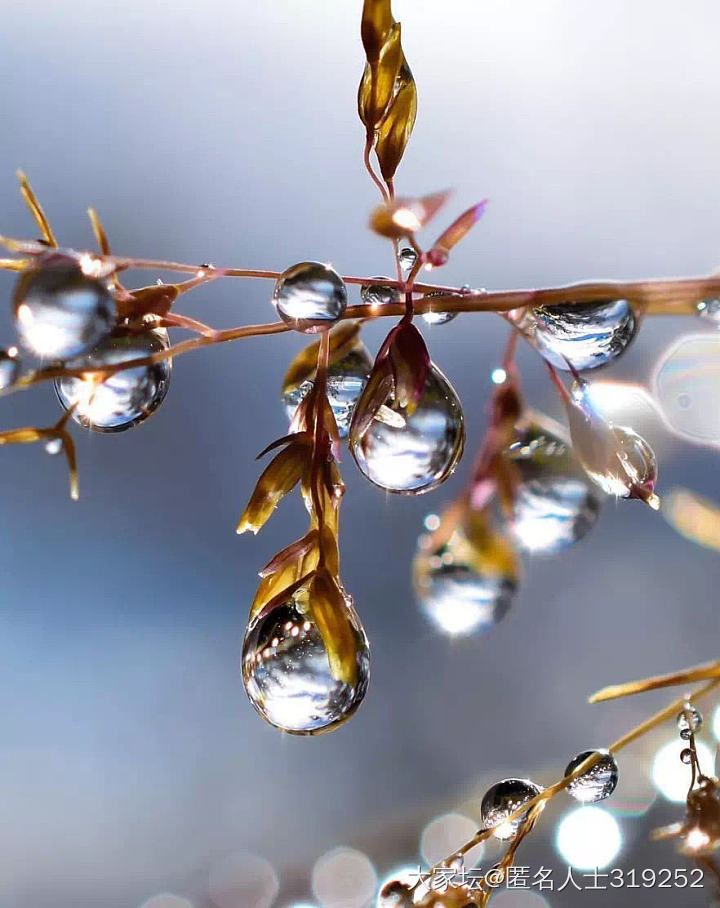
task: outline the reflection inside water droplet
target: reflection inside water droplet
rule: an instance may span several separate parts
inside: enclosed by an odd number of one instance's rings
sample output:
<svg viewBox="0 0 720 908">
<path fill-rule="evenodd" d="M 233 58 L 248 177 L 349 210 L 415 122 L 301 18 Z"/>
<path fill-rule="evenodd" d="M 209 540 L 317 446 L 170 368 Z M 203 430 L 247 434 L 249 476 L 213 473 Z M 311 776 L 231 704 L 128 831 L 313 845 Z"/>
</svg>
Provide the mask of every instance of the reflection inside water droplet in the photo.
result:
<svg viewBox="0 0 720 908">
<path fill-rule="evenodd" d="M 347 301 L 347 295 L 344 282 L 334 269 L 328 265 L 316 262 L 301 262 L 287 269 L 277 280 L 273 295 L 273 301 L 281 318 L 292 328 L 303 333 L 316 333 L 332 326 L 344 313 Z"/>
<path fill-rule="evenodd" d="M 634 337 L 637 329 L 637 321 L 632 308 L 627 300 L 621 300 L 553 306 L 541 306 L 518 313 L 517 324 L 530 338 L 541 354 L 557 369 L 569 370 L 568 361 L 579 371 L 591 369 L 603 366 L 623 353 Z"/>
<path fill-rule="evenodd" d="M 372 366 L 372 360 L 365 346 L 360 345 L 329 365 L 327 376 L 327 393 L 329 402 L 334 414 L 340 438 L 346 438 L 355 406 L 362 393 Z M 308 393 L 313 384 L 312 380 L 307 379 L 300 384 L 288 385 L 283 389 L 282 397 L 289 420 L 292 419 L 299 404 Z"/>
<path fill-rule="evenodd" d="M 74 406 L 72 419 L 83 427 L 106 433 L 124 431 L 144 421 L 157 410 L 167 394 L 172 370 L 172 360 L 168 359 L 119 371 L 104 380 L 96 373 L 89 372 L 81 377 L 63 376 L 55 381 L 55 388 L 60 403 L 67 410 Z M 169 349 L 169 337 L 164 329 L 135 333 L 119 329 L 105 338 L 85 356 L 67 364 L 74 369 L 104 367 L 143 358 Z"/>
<path fill-rule="evenodd" d="M 432 365 L 421 397 L 414 409 L 401 407 L 391 397 L 385 402 L 390 414 L 381 413 L 361 437 L 351 439 L 351 452 L 362 473 L 373 483 L 390 492 L 409 494 L 425 492 L 439 485 L 454 469 L 462 453 L 465 436 L 462 409 L 454 389 L 436 366 Z"/>
<path fill-rule="evenodd" d="M 508 455 L 519 471 L 520 481 L 516 490 L 513 515 L 509 523 L 511 533 L 521 550 L 534 553 L 551 554 L 561 551 L 583 538 L 596 522 L 601 506 L 601 496 L 573 456 L 567 440 L 534 422 L 516 429 L 516 438 L 508 450 Z"/>
<path fill-rule="evenodd" d="M 421 611 L 438 630 L 450 636 L 464 636 L 482 633 L 499 623 L 507 612 L 517 589 L 517 576 L 501 561 L 495 562 L 483 557 L 463 533 L 456 529 L 448 543 L 433 552 L 425 549 L 428 539 L 423 536 L 419 541 L 420 548 L 413 564 L 414 585 Z"/>
<path fill-rule="evenodd" d="M 273 608 L 269 614 L 252 619 L 245 634 L 242 663 L 243 679 L 249 699 L 259 714 L 270 724 L 294 734 L 316 734 L 330 730 L 349 718 L 357 709 L 366 694 L 369 676 L 369 646 L 360 622 L 352 607 L 348 606 L 356 655 L 357 678 L 353 685 L 333 677 L 324 642 L 309 612 L 300 609 L 296 601 L 288 601 Z"/>
</svg>

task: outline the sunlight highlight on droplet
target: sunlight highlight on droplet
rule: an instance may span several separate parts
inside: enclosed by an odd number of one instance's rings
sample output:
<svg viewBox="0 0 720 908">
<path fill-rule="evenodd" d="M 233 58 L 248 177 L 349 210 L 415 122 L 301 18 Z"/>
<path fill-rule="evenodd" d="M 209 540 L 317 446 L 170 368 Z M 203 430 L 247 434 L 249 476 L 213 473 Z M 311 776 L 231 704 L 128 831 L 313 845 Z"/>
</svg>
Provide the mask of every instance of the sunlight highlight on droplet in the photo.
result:
<svg viewBox="0 0 720 908">
<path fill-rule="evenodd" d="M 686 799 L 691 779 L 691 768 L 680 761 L 680 754 L 687 746 L 687 742 L 679 740 L 672 740 L 660 747 L 653 760 L 651 771 L 652 780 L 661 795 L 671 802 L 678 803 L 683 803 Z M 696 741 L 696 747 L 701 768 L 708 774 L 712 774 L 714 763 L 714 756 L 709 747 L 703 741 Z"/>
<path fill-rule="evenodd" d="M 269 908 L 274 902 L 279 890 L 279 882 L 273 866 L 266 860 L 256 855 L 245 853 L 236 853 L 228 856 L 211 869 L 209 880 L 209 893 L 214 903 L 220 908 Z"/>
<path fill-rule="evenodd" d="M 557 829 L 556 844 L 559 853 L 570 866 L 581 870 L 600 869 L 608 866 L 619 853 L 622 842 L 622 834 L 616 819 L 605 809 L 593 806 L 585 806 L 572 811 L 564 816 Z"/>
<path fill-rule="evenodd" d="M 320 857 L 314 865 L 312 873 L 312 888 L 315 896 L 324 908 L 363 908 L 372 900 L 377 888 L 377 875 L 371 860 L 362 852 L 348 847 L 338 847 Z"/>
</svg>

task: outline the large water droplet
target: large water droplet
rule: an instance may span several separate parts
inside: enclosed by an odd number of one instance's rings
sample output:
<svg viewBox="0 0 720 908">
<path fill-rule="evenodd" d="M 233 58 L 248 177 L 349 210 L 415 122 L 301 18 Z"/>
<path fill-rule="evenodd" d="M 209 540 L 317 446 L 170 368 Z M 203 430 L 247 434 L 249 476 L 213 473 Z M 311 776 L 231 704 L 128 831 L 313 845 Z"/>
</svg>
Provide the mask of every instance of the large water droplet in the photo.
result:
<svg viewBox="0 0 720 908">
<path fill-rule="evenodd" d="M 372 366 L 372 359 L 365 346 L 359 344 L 338 360 L 329 364 L 327 375 L 327 396 L 335 417 L 340 438 L 347 438 L 354 408 L 364 388 Z M 289 419 L 292 420 L 296 410 L 313 385 L 312 379 L 307 379 L 298 384 L 288 384 L 283 388 L 282 398 Z"/>
<path fill-rule="evenodd" d="M 596 522 L 601 506 L 601 496 L 573 456 L 569 444 L 560 434 L 535 422 L 517 428 L 515 441 L 510 445 L 507 455 L 519 470 L 520 481 L 517 487 L 512 518 L 509 522 L 509 529 L 517 545 L 526 552 L 546 554 L 554 554 L 567 548 L 584 537 Z"/>
<path fill-rule="evenodd" d="M 332 326 L 344 313 L 347 301 L 346 287 L 338 273 L 328 265 L 316 262 L 301 262 L 287 269 L 277 280 L 273 295 L 273 301 L 281 318 L 292 328 L 303 333 L 316 333 Z"/>
<path fill-rule="evenodd" d="M 488 789 L 481 802 L 481 818 L 485 828 L 495 827 L 494 834 L 498 839 L 506 840 L 513 839 L 528 813 L 521 814 L 515 819 L 509 820 L 508 817 L 526 803 L 541 793 L 542 788 L 528 779 L 521 779 L 511 778 L 500 781 Z"/>
<path fill-rule="evenodd" d="M 609 750 L 583 751 L 572 759 L 565 770 L 565 777 L 570 775 L 588 758 L 592 755 L 597 755 L 598 759 L 593 765 L 567 785 L 567 791 L 575 799 L 583 803 L 594 803 L 607 798 L 612 794 L 618 784 L 618 768 L 615 758 Z"/>
<path fill-rule="evenodd" d="M 450 636 L 465 636 L 483 633 L 501 621 L 508 610 L 517 588 L 516 576 L 498 566 L 493 570 L 482 564 L 472 545 L 462 532 L 456 531 L 446 545 L 434 552 L 423 551 L 424 536 L 420 541 L 421 548 L 415 559 L 413 567 L 414 583 L 421 610 L 437 629 Z"/>
<path fill-rule="evenodd" d="M 623 353 L 635 335 L 638 324 L 631 305 L 626 299 L 598 302 L 529 308 L 518 313 L 517 323 L 520 328 L 531 340 L 543 357 L 558 369 L 569 370 L 568 361 L 579 371 L 603 366 Z"/>
<path fill-rule="evenodd" d="M 250 622 L 244 638 L 242 667 L 244 684 L 250 700 L 257 711 L 268 723 L 293 734 L 318 734 L 335 728 L 355 712 L 365 696 L 369 678 L 369 646 L 360 622 L 352 607 L 348 606 L 356 650 L 357 679 L 353 685 L 333 677 L 324 642 L 311 617 L 310 611 L 301 610 L 296 601 L 290 600 L 274 607 L 266 616 L 261 614 Z"/>
<path fill-rule="evenodd" d="M 391 396 L 361 438 L 351 438 L 350 448 L 358 467 L 369 480 L 387 491 L 404 494 L 416 494 L 428 491 L 443 482 L 456 466 L 462 453 L 465 437 L 464 420 L 460 403 L 454 390 L 443 374 L 435 365 L 431 365 L 422 395 L 414 409 L 400 406 Z"/>
<path fill-rule="evenodd" d="M 22 345 L 33 354 L 44 359 L 64 360 L 82 353 L 92 347 L 114 327 L 116 317 L 114 300 L 105 281 L 85 275 L 77 262 L 64 256 L 49 259 L 39 267 L 27 270 L 20 275 L 14 289 L 13 304 L 16 329 Z"/>
<path fill-rule="evenodd" d="M 66 376 L 56 379 L 55 388 L 60 402 L 65 409 L 75 406 L 71 417 L 81 426 L 105 433 L 124 431 L 144 421 L 158 409 L 168 391 L 172 368 L 170 359 L 119 371 L 102 381 L 97 374 L 89 372 L 82 377 Z M 166 330 L 149 330 L 138 334 L 119 329 L 103 340 L 85 356 L 67 364 L 71 368 L 112 366 L 131 360 L 143 358 L 167 349 L 170 342 Z"/>
</svg>

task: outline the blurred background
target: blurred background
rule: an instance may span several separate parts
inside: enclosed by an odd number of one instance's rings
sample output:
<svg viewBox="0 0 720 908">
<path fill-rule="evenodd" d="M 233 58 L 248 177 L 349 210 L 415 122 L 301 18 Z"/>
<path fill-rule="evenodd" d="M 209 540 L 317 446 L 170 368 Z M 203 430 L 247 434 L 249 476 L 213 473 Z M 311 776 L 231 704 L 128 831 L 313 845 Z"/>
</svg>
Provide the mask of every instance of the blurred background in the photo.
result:
<svg viewBox="0 0 720 908">
<path fill-rule="evenodd" d="M 178 359 L 166 404 L 145 427 L 113 438 L 78 432 L 82 498 L 69 502 L 64 464 L 36 447 L 3 450 L 0 639 L 0 904 L 5 908 L 263 908 L 322 901 L 330 908 L 364 908 L 378 880 L 451 851 L 478 825 L 479 798 L 489 782 L 518 772 L 548 783 L 577 751 L 608 743 L 669 699 L 666 695 L 591 707 L 585 697 L 605 685 L 718 657 L 718 556 L 681 538 L 656 514 L 636 502 L 608 503 L 590 538 L 560 558 L 527 561 L 522 589 L 505 620 L 484 637 L 457 641 L 438 635 L 417 611 L 408 571 L 423 518 L 459 492 L 469 462 L 439 491 L 415 499 L 387 497 L 364 481 L 346 455 L 341 568 L 373 647 L 373 677 L 365 704 L 349 725 L 316 740 L 283 736 L 260 721 L 246 699 L 240 676 L 241 641 L 258 568 L 305 526 L 298 502 L 287 500 L 258 538 L 236 538 L 234 526 L 259 472 L 254 455 L 287 428 L 278 391 L 287 362 L 304 341 L 288 335 L 239 342 Z M 343 274 L 382 274 L 391 271 L 390 248 L 365 228 L 376 194 L 360 163 L 363 135 L 354 104 L 364 58 L 359 38 L 360 0 L 158 2 L 151 0 L 4 3 L 0 53 L 3 98 L 0 185 L 1 232 L 35 236 L 13 178 L 17 166 L 26 169 L 62 243 L 82 248 L 92 242 L 84 207 L 98 207 L 117 253 L 280 270 L 304 258 L 331 261 Z M 495 288 L 542 286 L 582 279 L 708 273 L 720 262 L 719 6 L 711 2 L 522 0 L 398 0 L 394 6 L 421 98 L 417 126 L 396 181 L 402 194 L 456 188 L 447 217 L 486 195 L 490 207 L 439 280 Z M 610 866 L 639 869 L 688 866 L 670 844 L 648 844 L 649 830 L 678 817 L 682 809 L 657 794 L 649 778 L 655 753 L 677 734 L 670 726 L 620 756 L 621 788 L 606 806 L 622 842 Z M 499 318 L 467 315 L 425 333 L 432 353 L 464 401 L 471 447 L 483 430 L 486 398 L 506 333 Z M 720 498 L 717 448 L 684 443 L 647 412 L 638 423 L 661 459 L 660 493 L 680 484 Z M 272 320 L 269 283 L 228 281 L 193 293 L 183 310 L 217 326 Z M 606 905 L 707 905 L 709 889 L 576 890 L 505 894 L 500 908 L 578 905 L 594 898 Z M 665 318 L 648 321 L 625 358 L 600 377 L 648 384 L 661 352 L 679 335 L 713 330 L 699 321 Z M 553 867 L 558 888 L 570 860 L 556 851 L 557 826 L 574 805 L 559 797 L 522 851 L 521 865 Z M 4 399 L 2 426 L 51 423 L 59 411 L 48 388 Z M 530 402 L 556 415 L 559 409 L 539 358 L 526 348 L 520 358 Z M 365 341 L 375 350 L 388 323 L 368 328 Z M 708 703 L 703 741 L 715 752 Z M 461 815 L 432 827 L 421 845 L 423 829 L 445 813 Z M 9 298 L 12 277 L 3 273 L 0 288 Z M 702 398 L 710 419 L 720 400 Z M 6 313 L 1 336 L 13 341 Z"/>
</svg>

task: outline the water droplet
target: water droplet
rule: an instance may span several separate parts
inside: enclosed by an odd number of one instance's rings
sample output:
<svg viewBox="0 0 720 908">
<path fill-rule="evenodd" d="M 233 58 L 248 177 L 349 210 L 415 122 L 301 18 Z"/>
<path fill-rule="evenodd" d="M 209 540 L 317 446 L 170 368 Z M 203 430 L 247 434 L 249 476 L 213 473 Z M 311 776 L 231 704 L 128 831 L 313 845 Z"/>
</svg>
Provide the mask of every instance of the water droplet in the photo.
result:
<svg viewBox="0 0 720 908">
<path fill-rule="evenodd" d="M 410 247 L 403 247 L 399 252 L 398 256 L 400 267 L 404 277 L 406 278 L 412 270 L 416 263 L 417 259 L 417 253 Z"/>
<path fill-rule="evenodd" d="M 22 365 L 16 347 L 12 347 L 7 350 L 0 349 L 0 390 L 4 390 L 15 384 L 20 375 Z"/>
<path fill-rule="evenodd" d="M 372 366 L 372 358 L 364 345 L 358 345 L 338 360 L 329 364 L 327 376 L 327 395 L 336 420 L 339 437 L 344 439 L 348 436 L 350 424 L 355 406 L 363 391 Z M 307 379 L 298 385 L 289 384 L 283 388 L 282 398 L 289 419 L 292 420 L 298 406 L 312 387 L 314 381 Z"/>
<path fill-rule="evenodd" d="M 554 554 L 571 546 L 585 536 L 594 525 L 598 517 L 602 501 L 601 496 L 573 456 L 566 439 L 533 422 L 517 429 L 515 439 L 506 453 L 519 471 L 520 481 L 516 489 L 513 516 L 508 525 L 514 540 L 523 551 L 544 554 Z"/>
<path fill-rule="evenodd" d="M 484 795 L 481 805 L 481 818 L 485 828 L 495 827 L 494 834 L 498 839 L 507 840 L 514 838 L 519 828 L 526 818 L 527 812 L 512 820 L 507 819 L 513 812 L 541 793 L 542 788 L 530 780 L 511 778 L 499 782 L 492 786 Z"/>
<path fill-rule="evenodd" d="M 105 433 L 124 431 L 144 421 L 158 409 L 168 391 L 172 368 L 172 360 L 162 361 L 116 372 L 101 382 L 96 374 L 89 372 L 81 377 L 66 376 L 56 379 L 55 388 L 61 404 L 66 410 L 76 404 L 71 417 L 81 426 Z M 133 333 L 120 329 L 103 340 L 85 356 L 67 364 L 71 369 L 110 366 L 147 356 L 167 349 L 169 345 L 168 333 L 163 329 Z"/>
<path fill-rule="evenodd" d="M 454 311 L 450 312 L 446 311 L 429 311 L 421 314 L 422 319 L 428 326 L 436 326 L 445 324 L 455 319 L 459 313 Z M 433 291 L 422 296 L 425 300 L 436 297 L 446 296 L 450 295 L 454 296 L 460 294 L 448 294 L 443 291 Z"/>
<path fill-rule="evenodd" d="M 696 310 L 699 316 L 715 323 L 720 323 L 720 299 L 709 299 L 705 300 L 702 300 L 697 303 Z"/>
<path fill-rule="evenodd" d="M 356 651 L 357 679 L 353 685 L 336 679 L 331 672 L 327 651 L 320 634 L 309 614 L 303 613 L 294 599 L 273 607 L 267 615 L 261 614 L 251 621 L 246 632 L 243 647 L 243 679 L 250 701 L 261 716 L 270 724 L 293 734 L 318 734 L 335 728 L 355 712 L 365 696 L 369 677 L 369 647 L 360 622 L 352 607 L 348 606 Z"/>
<path fill-rule="evenodd" d="M 428 491 L 442 483 L 455 468 L 462 453 L 465 437 L 462 409 L 454 389 L 439 369 L 432 364 L 423 392 L 415 408 L 403 408 L 390 397 L 385 403 L 391 417 L 376 418 L 361 438 L 352 438 L 350 444 L 351 452 L 360 470 L 369 480 L 387 491 L 404 494 L 416 494 Z"/>
<path fill-rule="evenodd" d="M 685 337 L 670 346 L 661 356 L 654 375 L 654 392 L 665 421 L 675 433 L 690 440 L 718 444 L 720 440 L 720 334 L 714 332 Z"/>
<path fill-rule="evenodd" d="M 61 438 L 54 438 L 49 440 L 45 443 L 44 448 L 47 454 L 54 456 L 58 455 L 62 450 L 63 446 Z"/>
<path fill-rule="evenodd" d="M 366 305 L 377 307 L 401 302 L 402 296 L 401 292 L 395 287 L 378 284 L 361 285 L 361 300 Z M 388 278 L 376 277 L 372 280 L 385 280 Z"/>
<path fill-rule="evenodd" d="M 437 629 L 450 636 L 466 636 L 483 633 L 501 621 L 508 610 L 517 588 L 517 578 L 499 565 L 494 569 L 483 563 L 465 535 L 456 531 L 446 545 L 430 553 L 420 550 L 415 559 L 413 569 L 415 587 L 421 610 Z"/>
<path fill-rule="evenodd" d="M 569 370 L 568 361 L 579 371 L 591 369 L 605 365 L 625 351 L 635 335 L 638 325 L 631 305 L 626 299 L 598 302 L 529 308 L 520 312 L 517 318 L 518 327 L 527 334 L 542 356 L 558 369 Z"/>
<path fill-rule="evenodd" d="M 657 462 L 652 448 L 641 436 L 628 427 L 616 426 L 604 419 L 593 405 L 588 384 L 575 381 L 567 407 L 569 427 L 575 453 L 589 477 L 607 494 L 623 498 L 639 498 L 646 501 L 652 508 L 659 509 L 659 500 L 654 491 L 657 474 Z"/>
<path fill-rule="evenodd" d="M 625 427 L 613 427 L 618 443 L 618 457 L 622 466 L 622 470 L 603 472 L 588 471 L 590 476 L 607 494 L 619 497 L 629 497 L 628 480 L 639 487 L 653 482 L 657 474 L 657 465 L 654 453 L 648 443 L 632 429 Z"/>
<path fill-rule="evenodd" d="M 578 801 L 585 803 L 594 803 L 605 799 L 611 795 L 617 786 L 618 778 L 618 768 L 614 757 L 610 751 L 603 749 L 584 751 L 572 759 L 566 768 L 564 776 L 568 776 L 589 757 L 594 754 L 601 755 L 596 763 L 567 785 L 567 792 Z"/>
<path fill-rule="evenodd" d="M 691 703 L 687 703 L 677 717 L 677 725 L 681 739 L 687 740 L 701 729 L 703 722 L 703 717 L 699 710 Z"/>
<path fill-rule="evenodd" d="M 273 295 L 273 301 L 282 320 L 292 328 L 303 333 L 316 333 L 332 326 L 344 313 L 347 301 L 347 295 L 345 285 L 338 273 L 328 265 L 316 262 L 301 262 L 287 269 L 277 280 Z"/>
<path fill-rule="evenodd" d="M 92 347 L 104 336 L 111 331 L 115 323 L 115 303 L 105 281 L 85 275 L 76 261 L 59 256 L 35 268 L 23 272 L 16 283 L 13 295 L 15 326 L 22 345 L 35 356 L 47 359 L 64 360 L 79 355 Z"/>
</svg>

